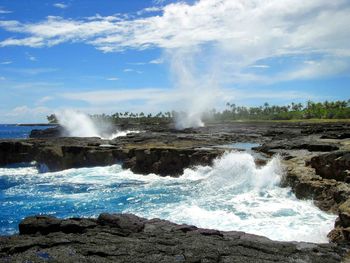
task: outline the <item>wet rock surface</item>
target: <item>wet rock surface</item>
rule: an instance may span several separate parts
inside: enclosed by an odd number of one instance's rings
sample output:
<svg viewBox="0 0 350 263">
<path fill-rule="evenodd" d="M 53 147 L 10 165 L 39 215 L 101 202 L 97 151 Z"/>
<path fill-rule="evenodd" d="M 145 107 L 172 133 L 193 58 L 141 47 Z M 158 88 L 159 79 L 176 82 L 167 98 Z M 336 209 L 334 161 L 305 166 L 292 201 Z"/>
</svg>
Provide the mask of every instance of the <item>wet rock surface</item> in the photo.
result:
<svg viewBox="0 0 350 263">
<path fill-rule="evenodd" d="M 51 217 L 40 216 L 27 218 L 20 223 L 20 235 L 8 237 L 0 237 L 0 262 L 7 262 L 156 262 L 305 262 L 340 262 L 346 255 L 346 249 L 332 244 L 314 244 L 298 242 L 280 242 L 272 241 L 264 237 L 252 235 L 241 232 L 223 232 L 215 230 L 203 229 L 188 225 L 178 225 L 165 220 L 155 219 L 149 220 L 128 214 L 102 214 L 96 219 L 70 219 L 62 220 Z"/>
</svg>

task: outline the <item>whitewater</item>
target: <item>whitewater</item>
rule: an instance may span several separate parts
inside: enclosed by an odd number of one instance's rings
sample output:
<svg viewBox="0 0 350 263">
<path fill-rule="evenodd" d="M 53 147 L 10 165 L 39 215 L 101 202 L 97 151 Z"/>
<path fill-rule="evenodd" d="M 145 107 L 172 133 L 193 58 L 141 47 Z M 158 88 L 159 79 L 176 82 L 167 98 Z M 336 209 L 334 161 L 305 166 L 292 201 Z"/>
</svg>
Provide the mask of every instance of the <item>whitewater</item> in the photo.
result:
<svg viewBox="0 0 350 263">
<path fill-rule="evenodd" d="M 173 222 L 190 224 L 200 227 L 229 231 L 233 230 L 262 235 L 274 240 L 291 241 L 327 242 L 327 234 L 332 228 L 336 216 L 323 212 L 313 205 L 312 201 L 298 200 L 289 188 L 278 187 L 284 174 L 279 158 L 274 158 L 266 165 L 260 168 L 256 166 L 252 155 L 248 153 L 231 152 L 214 161 L 213 167 L 201 166 L 185 170 L 181 178 L 163 177 L 155 175 L 137 175 L 128 170 L 123 170 L 119 164 L 103 167 L 73 169 L 52 173 L 41 173 L 33 166 L 0 168 L 0 231 L 1 235 L 16 233 L 19 221 L 26 216 L 38 214 L 48 214 L 63 218 L 72 217 L 85 217 L 98 216 L 101 212 L 122 213 L 133 213 L 141 217 L 166 219 Z"/>
<path fill-rule="evenodd" d="M 94 120 L 88 115 L 84 113 L 73 110 L 66 109 L 68 110 L 57 111 L 56 114 L 59 124 L 63 127 L 67 133 L 65 136 L 74 137 L 98 137 L 102 139 L 111 140 L 116 138 L 125 136 L 129 133 L 138 133 L 141 131 L 131 130 L 123 130 L 125 131 L 118 130 L 112 122 L 101 119 Z"/>
</svg>

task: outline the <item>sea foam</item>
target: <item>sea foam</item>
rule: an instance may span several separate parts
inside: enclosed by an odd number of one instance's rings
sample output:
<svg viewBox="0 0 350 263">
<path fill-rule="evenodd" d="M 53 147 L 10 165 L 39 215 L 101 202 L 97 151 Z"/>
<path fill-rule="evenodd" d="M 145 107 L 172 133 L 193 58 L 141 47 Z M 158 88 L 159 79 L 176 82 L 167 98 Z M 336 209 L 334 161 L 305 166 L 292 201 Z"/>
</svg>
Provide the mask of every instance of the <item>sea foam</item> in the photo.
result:
<svg viewBox="0 0 350 263">
<path fill-rule="evenodd" d="M 252 154 L 246 153 L 230 152 L 214 161 L 213 167 L 201 166 L 185 170 L 181 178 L 162 177 L 152 174 L 147 176 L 134 174 L 129 170 L 123 170 L 120 165 L 103 167 L 72 169 L 59 172 L 39 174 L 34 167 L 8 168 L 0 169 L 1 192 L 0 197 L 0 234 L 12 233 L 16 231 L 18 222 L 25 216 L 36 214 L 52 214 L 59 217 L 86 216 L 95 216 L 103 212 L 124 212 L 133 213 L 146 218 L 162 218 L 178 223 L 186 223 L 200 227 L 231 231 L 235 230 L 266 236 L 274 240 L 291 241 L 327 242 L 327 233 L 332 229 L 336 216 L 323 212 L 313 205 L 312 201 L 298 200 L 289 188 L 279 187 L 283 174 L 282 164 L 277 156 L 264 166 L 256 167 Z"/>
</svg>

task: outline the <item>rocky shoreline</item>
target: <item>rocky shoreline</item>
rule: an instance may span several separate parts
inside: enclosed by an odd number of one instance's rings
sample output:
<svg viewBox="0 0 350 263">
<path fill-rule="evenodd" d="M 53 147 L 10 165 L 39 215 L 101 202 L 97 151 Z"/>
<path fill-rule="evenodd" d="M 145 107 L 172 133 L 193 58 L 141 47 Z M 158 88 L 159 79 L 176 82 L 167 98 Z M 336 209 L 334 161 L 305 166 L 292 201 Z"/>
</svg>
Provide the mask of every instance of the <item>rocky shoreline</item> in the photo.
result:
<svg viewBox="0 0 350 263">
<path fill-rule="evenodd" d="M 202 128 L 179 131 L 160 126 L 138 128 L 144 132 L 134 133 L 112 140 L 103 140 L 99 138 L 79 138 L 57 137 L 62 133 L 53 127 L 46 132 L 33 133 L 36 138 L 17 140 L 0 140 L 0 167 L 15 163 L 35 161 L 40 169 L 47 171 L 57 171 L 70 168 L 110 165 L 118 162 L 135 173 L 144 174 L 154 173 L 161 176 L 170 175 L 176 177 L 182 174 L 184 169 L 196 165 L 210 165 L 214 159 L 226 151 L 235 150 L 234 143 L 248 142 L 260 144 L 253 149 L 257 156 L 256 163 L 262 166 L 269 157 L 277 154 L 282 157 L 286 170 L 283 186 L 291 187 L 299 199 L 313 199 L 316 206 L 323 210 L 339 215 L 334 228 L 328 236 L 333 244 L 320 245 L 290 242 L 274 242 L 262 237 L 236 232 L 221 232 L 213 230 L 202 230 L 184 225 L 185 231 L 178 229 L 182 227 L 162 220 L 144 220 L 131 215 L 107 215 L 112 221 L 127 222 L 125 226 L 101 223 L 101 219 L 79 219 L 63 220 L 41 217 L 25 219 L 20 226 L 20 236 L 0 237 L 0 259 L 6 262 L 20 262 L 21 257 L 36 262 L 46 261 L 37 255 L 38 251 L 43 251 L 53 258 L 52 262 L 61 262 L 53 257 L 61 253 L 72 253 L 72 261 L 63 262 L 105 262 L 109 260 L 113 262 L 244 262 L 341 262 L 341 258 L 347 258 L 347 249 L 350 239 L 350 123 L 330 123 L 320 124 L 298 123 L 234 123 L 209 125 Z M 96 243 L 95 249 L 102 249 L 102 241 L 116 245 L 94 254 L 87 251 Z M 128 227 L 142 221 L 143 230 L 132 232 Z M 128 230 L 128 235 L 114 234 Z M 171 242 L 163 248 L 162 242 Z M 150 233 L 144 229 L 153 229 Z M 121 252 L 128 250 L 131 254 Z M 212 234 L 202 234 L 207 231 Z M 146 253 L 147 249 L 153 253 Z M 39 230 L 43 227 L 48 229 Z"/>
<path fill-rule="evenodd" d="M 242 262 L 340 262 L 347 251 L 345 248 L 331 244 L 315 244 L 299 242 L 280 242 L 272 241 L 264 237 L 234 231 L 226 232 L 199 228 L 189 225 L 179 225 L 163 220 L 155 219 L 149 220 L 130 214 L 102 214 L 96 219 L 81 219 L 75 218 L 63 220 L 44 216 L 30 217 L 22 221 L 19 227 L 21 235 L 0 238 L 0 262 L 152 262 Z"/>
</svg>

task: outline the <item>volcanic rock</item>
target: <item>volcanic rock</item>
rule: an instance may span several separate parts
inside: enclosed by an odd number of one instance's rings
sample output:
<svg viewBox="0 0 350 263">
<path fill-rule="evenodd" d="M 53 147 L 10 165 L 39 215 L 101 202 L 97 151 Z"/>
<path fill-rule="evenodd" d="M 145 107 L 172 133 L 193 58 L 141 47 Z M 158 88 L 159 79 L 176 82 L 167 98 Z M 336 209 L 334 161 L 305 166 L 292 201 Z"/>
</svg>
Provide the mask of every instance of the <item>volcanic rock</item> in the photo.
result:
<svg viewBox="0 0 350 263">
<path fill-rule="evenodd" d="M 350 176 L 350 151 L 337 151 L 313 157 L 310 162 L 311 166 L 316 169 L 316 173 L 324 178 L 330 179 L 334 179 L 338 181 L 345 181 L 346 177 Z"/>
<path fill-rule="evenodd" d="M 203 229 L 185 225 L 178 225 L 165 220 L 155 219 L 149 220 L 128 214 L 101 214 L 98 219 L 69 219 L 63 220 L 50 217 L 40 216 L 28 218 L 21 222 L 20 235 L 8 237 L 0 237 L 0 262 L 130 262 L 136 263 L 141 262 L 259 262 L 339 262 L 346 257 L 347 249 L 338 245 L 328 244 L 315 244 L 299 242 L 282 242 L 272 241 L 266 238 L 241 232 L 225 232 L 214 230 Z"/>
</svg>

